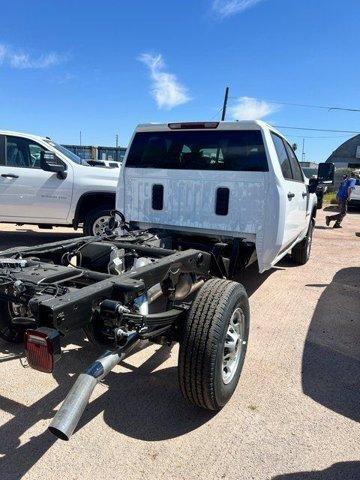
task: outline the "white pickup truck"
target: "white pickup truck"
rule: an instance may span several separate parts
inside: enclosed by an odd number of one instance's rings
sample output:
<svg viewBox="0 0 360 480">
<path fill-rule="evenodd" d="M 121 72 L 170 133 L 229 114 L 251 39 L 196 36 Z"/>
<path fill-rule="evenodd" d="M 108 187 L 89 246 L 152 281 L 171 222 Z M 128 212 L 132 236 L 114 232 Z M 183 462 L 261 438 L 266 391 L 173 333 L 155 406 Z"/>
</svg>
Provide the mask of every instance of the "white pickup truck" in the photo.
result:
<svg viewBox="0 0 360 480">
<path fill-rule="evenodd" d="M 247 292 L 238 281 L 240 273 L 257 258 L 260 272 L 270 268 L 288 252 L 301 265 L 309 259 L 317 200 L 315 192 L 319 182 L 333 182 L 333 164 L 320 164 L 318 178 L 307 183 L 291 146 L 279 132 L 264 123 L 251 121 L 234 123 L 222 122 L 183 123 L 160 125 L 142 125 L 137 128 L 120 172 L 117 196 L 117 208 L 100 238 L 84 237 L 32 247 L 18 247 L 0 252 L 0 337 L 10 342 L 24 342 L 29 366 L 40 371 L 51 373 L 61 354 L 61 339 L 75 330 L 83 329 L 91 340 L 107 350 L 78 377 L 63 404 L 48 427 L 58 438 L 68 440 L 74 431 L 95 387 L 140 340 L 164 344 L 179 342 L 178 378 L 182 394 L 190 403 L 209 410 L 220 410 L 231 397 L 237 385 L 245 359 L 249 333 L 250 313 Z"/>
<path fill-rule="evenodd" d="M 117 198 L 117 209 L 123 212 L 127 219 L 141 228 L 154 228 L 171 232 L 182 237 L 188 246 L 201 243 L 203 249 L 207 243 L 209 248 L 221 248 L 225 251 L 233 250 L 224 264 L 234 273 L 239 267 L 238 262 L 245 266 L 257 258 L 260 272 L 269 269 L 289 252 L 298 264 L 306 263 L 310 255 L 312 236 L 315 221 L 317 200 L 315 193 L 317 180 L 313 179 L 309 182 L 305 177 L 290 143 L 275 129 L 261 121 L 243 121 L 239 122 L 216 122 L 153 124 L 138 125 L 134 134 L 120 174 Z M 331 183 L 333 179 L 333 164 L 320 164 L 319 173 L 322 183 Z"/>
<path fill-rule="evenodd" d="M 355 188 L 352 193 L 349 203 L 350 206 L 355 206 L 359 207 L 360 205 L 360 180 L 358 177 L 356 180 Z"/>
<path fill-rule="evenodd" d="M 67 226 L 77 228 L 81 224 L 86 235 L 97 235 L 103 232 L 108 220 L 110 211 L 114 208 L 117 181 L 119 172 L 118 168 L 102 168 L 90 165 L 79 157 L 62 146 L 47 138 L 18 132 L 0 131 L 0 222 L 4 222 L 20 224 L 36 224 L 43 228 L 50 228 L 54 226 Z"/>
</svg>

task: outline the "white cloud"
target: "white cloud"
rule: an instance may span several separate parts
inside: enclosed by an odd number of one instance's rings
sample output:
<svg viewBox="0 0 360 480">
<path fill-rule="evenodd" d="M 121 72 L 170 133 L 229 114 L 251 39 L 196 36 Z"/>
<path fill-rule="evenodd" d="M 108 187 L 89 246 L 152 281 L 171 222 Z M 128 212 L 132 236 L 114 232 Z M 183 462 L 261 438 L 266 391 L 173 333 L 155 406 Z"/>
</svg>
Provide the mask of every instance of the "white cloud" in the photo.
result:
<svg viewBox="0 0 360 480">
<path fill-rule="evenodd" d="M 187 88 L 180 83 L 175 75 L 164 71 L 165 65 L 161 54 L 155 55 L 144 53 L 139 56 L 138 60 L 145 64 L 149 68 L 152 81 L 151 92 L 159 108 L 171 109 L 179 105 L 186 103 L 191 100 Z"/>
<path fill-rule="evenodd" d="M 241 12 L 254 6 L 264 0 L 213 0 L 212 8 L 216 13 L 220 14 L 220 16 L 224 18 Z"/>
<path fill-rule="evenodd" d="M 2 63 L 5 57 L 6 53 L 6 49 L 4 45 L 0 44 L 0 63 Z"/>
<path fill-rule="evenodd" d="M 0 63 L 7 64 L 12 68 L 19 69 L 40 69 L 55 66 L 63 62 L 67 59 L 66 57 L 53 52 L 47 54 L 43 54 L 38 57 L 32 57 L 27 53 L 20 51 L 14 50 L 13 48 L 3 44 L 0 44 Z"/>
<path fill-rule="evenodd" d="M 252 120 L 261 119 L 273 113 L 277 112 L 280 108 L 280 106 L 275 104 L 270 104 L 264 100 L 260 100 L 255 98 L 247 97 L 240 97 L 235 105 L 229 108 L 232 117 L 236 120 Z"/>
</svg>

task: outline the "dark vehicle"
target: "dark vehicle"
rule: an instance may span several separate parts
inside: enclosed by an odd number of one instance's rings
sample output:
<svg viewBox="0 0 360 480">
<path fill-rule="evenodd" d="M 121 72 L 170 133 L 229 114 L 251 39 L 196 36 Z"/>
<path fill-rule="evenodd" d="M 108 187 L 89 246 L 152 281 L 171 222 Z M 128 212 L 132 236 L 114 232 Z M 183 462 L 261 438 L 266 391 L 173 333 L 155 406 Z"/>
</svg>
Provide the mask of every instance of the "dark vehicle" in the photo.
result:
<svg viewBox="0 0 360 480">
<path fill-rule="evenodd" d="M 161 344 L 179 342 L 179 384 L 184 397 L 191 403 L 209 410 L 218 410 L 226 404 L 236 388 L 245 359 L 249 330 L 249 307 L 247 295 L 243 285 L 224 278 L 229 275 L 229 263 L 237 264 L 238 248 L 228 251 L 228 246 L 216 243 L 207 251 L 199 250 L 194 239 L 191 246 L 180 238 L 151 230 L 133 230 L 118 211 L 122 220 L 120 227 L 128 232 L 119 238 L 110 228 L 115 228 L 114 216 L 106 234 L 101 237 L 84 237 L 32 247 L 19 247 L 0 252 L 0 337 L 9 342 L 24 343 L 29 366 L 42 372 L 51 373 L 61 355 L 61 340 L 75 330 L 83 329 L 90 340 L 106 350 L 85 372 L 79 376 L 49 428 L 58 438 L 68 440 L 74 431 L 96 385 L 141 339 Z"/>
<path fill-rule="evenodd" d="M 318 184 L 316 189 L 317 203 L 317 207 L 318 209 L 322 209 L 323 205 L 323 197 L 327 190 L 327 186 L 322 184 Z M 305 175 L 309 180 L 312 179 L 316 179 L 318 174 L 318 168 L 302 167 L 302 169 Z"/>
</svg>

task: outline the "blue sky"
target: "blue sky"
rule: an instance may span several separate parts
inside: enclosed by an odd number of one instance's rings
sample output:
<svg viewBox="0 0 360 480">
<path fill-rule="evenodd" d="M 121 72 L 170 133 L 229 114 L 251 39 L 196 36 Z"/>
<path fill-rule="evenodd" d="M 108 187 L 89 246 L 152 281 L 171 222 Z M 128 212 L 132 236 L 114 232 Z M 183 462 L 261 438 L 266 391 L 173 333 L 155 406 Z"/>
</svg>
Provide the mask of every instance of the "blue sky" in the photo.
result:
<svg viewBox="0 0 360 480">
<path fill-rule="evenodd" d="M 78 143 L 81 129 L 83 144 L 114 145 L 118 133 L 121 145 L 126 145 L 136 124 L 151 121 L 196 120 L 218 118 L 226 84 L 230 87 L 229 118 L 261 117 L 270 123 L 277 125 L 360 131 L 360 112 L 344 112 L 282 105 L 275 102 L 353 107 L 360 107 L 360 69 L 359 48 L 360 0 L 101 0 L 39 0 L 2 2 L 0 22 L 0 128 L 24 131 L 50 136 L 63 143 Z M 298 143 L 301 157 L 302 136 L 306 136 L 306 160 L 323 161 L 341 143 L 352 135 L 281 129 L 290 140 Z"/>
</svg>

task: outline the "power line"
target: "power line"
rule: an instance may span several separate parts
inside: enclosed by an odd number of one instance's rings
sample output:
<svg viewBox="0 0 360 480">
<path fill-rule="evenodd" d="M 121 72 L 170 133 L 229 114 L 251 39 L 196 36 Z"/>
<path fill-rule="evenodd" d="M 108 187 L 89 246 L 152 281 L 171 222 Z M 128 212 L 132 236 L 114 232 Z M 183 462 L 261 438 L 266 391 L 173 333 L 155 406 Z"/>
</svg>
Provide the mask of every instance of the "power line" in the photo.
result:
<svg viewBox="0 0 360 480">
<path fill-rule="evenodd" d="M 217 117 L 218 117 L 218 116 L 221 111 L 222 113 L 223 107 L 222 105 L 210 119 L 211 120 L 212 120 Z"/>
<path fill-rule="evenodd" d="M 335 110 L 339 111 L 360 112 L 359 108 L 342 107 L 334 106 L 328 106 L 312 104 L 305 104 L 299 103 L 285 102 L 270 100 L 255 98 L 254 96 L 255 100 L 257 100 L 264 101 L 270 104 L 301 107 L 308 108 L 326 109 L 324 110 L 330 111 Z M 238 99 L 242 97 L 235 97 L 231 96 L 230 99 Z"/>
<path fill-rule="evenodd" d="M 341 135 L 333 136 L 316 136 L 298 135 L 290 135 L 294 138 L 298 138 L 313 139 L 331 139 L 344 138 L 348 138 L 349 135 L 345 134 Z"/>
<path fill-rule="evenodd" d="M 329 129 L 323 129 L 304 127 L 284 126 L 274 125 L 275 128 L 290 129 L 296 130 L 311 131 L 327 132 L 336 133 L 342 133 L 355 134 L 359 135 L 360 133 L 359 131 L 349 131 L 345 130 Z"/>
</svg>

